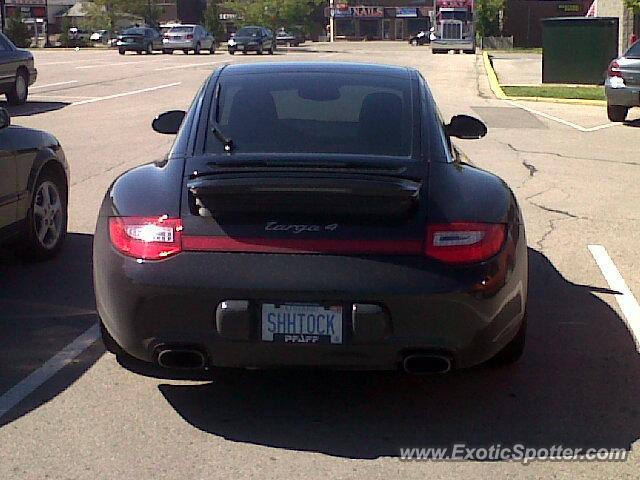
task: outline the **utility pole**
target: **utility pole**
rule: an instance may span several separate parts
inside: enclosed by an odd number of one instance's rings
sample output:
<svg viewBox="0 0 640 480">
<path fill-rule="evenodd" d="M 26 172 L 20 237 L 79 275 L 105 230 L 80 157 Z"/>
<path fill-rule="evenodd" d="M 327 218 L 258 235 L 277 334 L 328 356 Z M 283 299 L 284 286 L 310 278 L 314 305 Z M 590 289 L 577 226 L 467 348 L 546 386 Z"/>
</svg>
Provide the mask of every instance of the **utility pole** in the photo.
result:
<svg viewBox="0 0 640 480">
<path fill-rule="evenodd" d="M 45 31 L 45 47 L 49 47 L 51 46 L 50 42 L 49 29 L 49 9 L 48 0 L 45 0 L 45 19 L 44 26 L 46 30 Z"/>
<path fill-rule="evenodd" d="M 0 28 L 3 33 L 5 29 L 5 0 L 0 0 L 0 18 L 1 16 L 0 27 Z"/>
</svg>

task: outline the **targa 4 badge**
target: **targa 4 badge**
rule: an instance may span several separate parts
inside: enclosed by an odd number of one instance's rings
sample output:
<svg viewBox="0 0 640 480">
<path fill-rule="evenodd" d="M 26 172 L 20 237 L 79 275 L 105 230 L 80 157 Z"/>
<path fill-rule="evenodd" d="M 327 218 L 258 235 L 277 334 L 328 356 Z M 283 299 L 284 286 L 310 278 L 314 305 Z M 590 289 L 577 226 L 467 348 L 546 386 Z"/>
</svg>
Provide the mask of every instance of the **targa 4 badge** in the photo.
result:
<svg viewBox="0 0 640 480">
<path fill-rule="evenodd" d="M 267 223 L 265 227 L 265 231 L 272 231 L 291 232 L 295 234 L 299 234 L 305 232 L 310 232 L 333 231 L 337 230 L 338 224 L 319 225 L 307 224 L 281 224 L 272 221 Z"/>
</svg>

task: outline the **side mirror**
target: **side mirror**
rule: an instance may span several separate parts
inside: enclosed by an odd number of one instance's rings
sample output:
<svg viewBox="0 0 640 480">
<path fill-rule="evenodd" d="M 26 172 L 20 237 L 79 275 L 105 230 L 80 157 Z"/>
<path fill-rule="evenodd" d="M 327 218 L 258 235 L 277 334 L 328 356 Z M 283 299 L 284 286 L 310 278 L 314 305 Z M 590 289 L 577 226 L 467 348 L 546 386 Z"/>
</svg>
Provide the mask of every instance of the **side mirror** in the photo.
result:
<svg viewBox="0 0 640 480">
<path fill-rule="evenodd" d="M 11 125 L 11 120 L 9 112 L 4 108 L 0 108 L 0 129 L 8 128 L 7 127 Z"/>
<path fill-rule="evenodd" d="M 484 137 L 487 133 L 487 127 L 483 122 L 476 118 L 466 115 L 457 115 L 452 118 L 449 124 L 445 126 L 446 132 L 449 136 L 464 139 L 478 139 Z"/>
<path fill-rule="evenodd" d="M 177 134 L 186 115 L 186 111 L 177 110 L 173 110 L 161 114 L 153 120 L 152 125 L 153 130 L 162 134 L 170 134 L 174 135 Z"/>
</svg>

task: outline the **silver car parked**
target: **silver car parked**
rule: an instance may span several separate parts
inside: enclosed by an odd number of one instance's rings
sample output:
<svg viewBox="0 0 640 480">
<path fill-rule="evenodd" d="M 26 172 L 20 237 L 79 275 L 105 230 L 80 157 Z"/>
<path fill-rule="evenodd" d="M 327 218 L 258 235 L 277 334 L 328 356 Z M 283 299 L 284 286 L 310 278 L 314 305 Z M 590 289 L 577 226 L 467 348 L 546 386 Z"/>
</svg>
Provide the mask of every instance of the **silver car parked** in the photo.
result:
<svg viewBox="0 0 640 480">
<path fill-rule="evenodd" d="M 180 25 L 173 27 L 163 35 L 163 53 L 170 54 L 177 50 L 182 50 L 186 55 L 192 50 L 195 54 L 199 54 L 203 51 L 209 51 L 212 55 L 216 51 L 216 42 L 215 37 L 211 34 L 203 27 L 199 25 Z"/>
<path fill-rule="evenodd" d="M 605 82 L 605 89 L 607 101 L 607 111 L 609 119 L 613 122 L 624 122 L 630 108 L 640 106 L 640 41 L 632 46 L 619 58 L 611 62 L 607 74 L 607 78 Z"/>
</svg>

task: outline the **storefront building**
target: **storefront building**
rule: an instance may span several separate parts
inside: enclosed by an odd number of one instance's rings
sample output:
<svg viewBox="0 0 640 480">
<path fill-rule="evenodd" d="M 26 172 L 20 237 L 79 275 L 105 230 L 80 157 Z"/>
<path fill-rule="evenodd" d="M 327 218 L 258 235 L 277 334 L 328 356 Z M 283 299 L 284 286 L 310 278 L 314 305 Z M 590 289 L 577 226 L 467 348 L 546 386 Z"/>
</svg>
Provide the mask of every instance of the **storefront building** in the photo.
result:
<svg viewBox="0 0 640 480">
<path fill-rule="evenodd" d="M 331 40 L 405 40 L 419 31 L 430 29 L 433 13 L 433 1 L 379 1 L 375 4 L 367 5 L 361 3 L 374 3 L 361 1 L 344 3 L 332 2 L 331 6 L 326 9 L 325 14 L 329 21 L 329 30 Z"/>
</svg>

